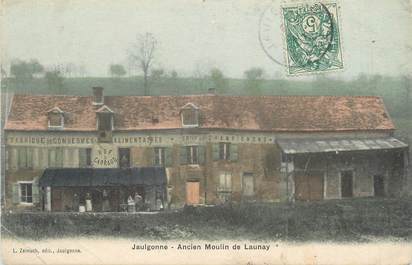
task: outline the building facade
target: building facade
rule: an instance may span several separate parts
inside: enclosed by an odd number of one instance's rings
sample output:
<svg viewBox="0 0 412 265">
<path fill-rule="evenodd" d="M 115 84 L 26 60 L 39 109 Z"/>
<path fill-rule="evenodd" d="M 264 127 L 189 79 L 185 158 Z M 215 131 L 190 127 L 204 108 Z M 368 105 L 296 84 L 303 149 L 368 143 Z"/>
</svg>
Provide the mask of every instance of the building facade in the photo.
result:
<svg viewBox="0 0 412 265">
<path fill-rule="evenodd" d="M 266 96 L 260 97 L 204 95 L 188 96 L 103 96 L 103 88 L 95 87 L 92 96 L 39 96 L 15 95 L 6 124 L 6 208 L 27 210 L 77 211 L 77 204 L 85 202 L 85 196 L 91 196 L 97 212 L 103 210 L 104 193 L 110 202 L 110 211 L 121 211 L 129 196 L 139 193 L 151 209 L 189 205 L 250 201 L 275 202 L 281 201 L 334 199 L 371 196 L 400 196 L 406 175 L 408 146 L 393 137 L 394 126 L 380 97 L 348 97 Z"/>
</svg>

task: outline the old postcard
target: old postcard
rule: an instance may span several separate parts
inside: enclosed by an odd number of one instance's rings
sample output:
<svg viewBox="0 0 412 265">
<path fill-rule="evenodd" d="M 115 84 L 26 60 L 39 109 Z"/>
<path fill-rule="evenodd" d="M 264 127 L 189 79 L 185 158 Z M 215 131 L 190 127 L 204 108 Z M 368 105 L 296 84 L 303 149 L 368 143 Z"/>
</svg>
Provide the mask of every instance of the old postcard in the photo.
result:
<svg viewBox="0 0 412 265">
<path fill-rule="evenodd" d="M 120 0 L 2 0 L 0 8 L 1 117 L 1 263 L 6 264 L 242 264 L 253 265 L 292 264 L 412 264 L 412 173 L 410 150 L 412 139 L 412 2 L 408 0 L 275 0 L 271 1 L 243 0 Z"/>
</svg>

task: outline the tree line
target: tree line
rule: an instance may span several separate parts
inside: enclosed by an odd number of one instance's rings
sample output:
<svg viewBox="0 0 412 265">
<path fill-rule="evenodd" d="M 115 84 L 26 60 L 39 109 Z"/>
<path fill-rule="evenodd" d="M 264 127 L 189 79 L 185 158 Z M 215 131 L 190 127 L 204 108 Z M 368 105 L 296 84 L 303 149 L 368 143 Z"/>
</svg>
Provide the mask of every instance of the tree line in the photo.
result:
<svg viewBox="0 0 412 265">
<path fill-rule="evenodd" d="M 131 69 L 136 70 L 141 72 L 143 79 L 143 85 L 144 95 L 151 95 L 150 87 L 152 83 L 158 82 L 165 78 L 169 79 L 169 85 L 173 86 L 176 81 L 179 77 L 178 71 L 174 70 L 167 71 L 160 67 L 154 67 L 154 63 L 157 58 L 158 42 L 153 34 L 146 32 L 147 33 L 137 35 L 136 40 L 128 51 L 127 59 L 130 63 L 129 68 L 129 74 L 124 65 L 120 63 L 113 63 L 108 66 L 108 73 L 111 78 L 121 78 L 127 75 L 131 76 Z M 49 89 L 59 94 L 63 94 L 68 91 L 64 84 L 65 77 L 72 77 L 71 73 L 76 66 L 73 64 L 59 65 L 51 67 L 45 67 L 36 59 L 31 59 L 27 61 L 18 59 L 12 61 L 10 67 L 10 77 L 14 78 L 17 86 L 23 87 L 29 83 L 34 78 L 44 78 Z M 228 79 L 224 74 L 222 70 L 217 67 L 211 67 L 208 69 L 194 69 L 193 78 L 196 82 L 196 88 L 201 89 L 213 88 L 219 93 L 223 93 L 228 87 Z M 245 84 L 245 88 L 251 91 L 252 94 L 259 94 L 262 82 L 265 76 L 264 70 L 259 67 L 254 67 L 244 72 Z M 82 65 L 80 69 L 82 78 L 86 72 L 87 72 Z M 179 88 L 175 87 L 176 91 Z"/>
</svg>

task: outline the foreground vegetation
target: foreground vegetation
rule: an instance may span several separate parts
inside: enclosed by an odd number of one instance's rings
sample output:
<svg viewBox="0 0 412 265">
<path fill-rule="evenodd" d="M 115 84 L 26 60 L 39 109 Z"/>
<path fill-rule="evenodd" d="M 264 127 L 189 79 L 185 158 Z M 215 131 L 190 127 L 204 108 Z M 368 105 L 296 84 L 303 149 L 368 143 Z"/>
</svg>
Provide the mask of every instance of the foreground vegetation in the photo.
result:
<svg viewBox="0 0 412 265">
<path fill-rule="evenodd" d="M 202 239 L 209 240 L 230 239 L 265 240 L 319 241 L 327 240 L 334 241 L 372 241 L 376 239 L 412 240 L 412 198 L 394 199 L 383 199 L 365 198 L 363 199 L 339 200 L 289 204 L 284 203 L 248 204 L 202 207 L 187 207 L 181 210 L 161 212 L 152 214 L 100 213 L 8 213 L 2 214 L 3 236 L 9 236 L 35 239 L 86 236 L 110 236 L 130 238 L 141 238 L 158 240 L 175 239 Z"/>
</svg>

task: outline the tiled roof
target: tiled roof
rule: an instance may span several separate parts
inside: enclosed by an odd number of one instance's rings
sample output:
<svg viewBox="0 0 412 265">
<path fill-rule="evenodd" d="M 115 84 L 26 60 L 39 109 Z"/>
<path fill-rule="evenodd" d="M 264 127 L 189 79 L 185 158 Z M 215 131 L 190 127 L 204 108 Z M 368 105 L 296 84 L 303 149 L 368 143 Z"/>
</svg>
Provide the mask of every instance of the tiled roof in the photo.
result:
<svg viewBox="0 0 412 265">
<path fill-rule="evenodd" d="M 327 96 L 228 96 L 206 95 L 195 95 L 191 96 L 106 96 L 103 103 L 114 112 L 114 124 L 115 130 L 131 130 L 176 129 L 182 128 L 179 112 L 187 103 L 191 103 L 198 107 L 200 112 L 200 128 L 276 131 L 341 131 L 374 130 L 393 130 L 394 126 L 384 107 L 383 100 L 379 97 L 367 96 L 357 97 L 343 96 L 339 97 Z M 65 131 L 96 131 L 96 112 L 100 107 L 92 104 L 92 97 L 76 96 L 50 96 L 16 95 L 13 100 L 11 109 L 5 129 L 10 130 L 47 130 L 47 111 L 55 107 L 59 108 L 65 113 Z"/>
</svg>

